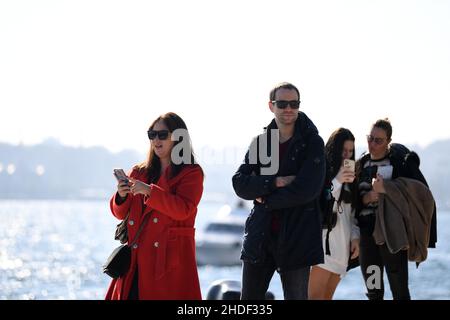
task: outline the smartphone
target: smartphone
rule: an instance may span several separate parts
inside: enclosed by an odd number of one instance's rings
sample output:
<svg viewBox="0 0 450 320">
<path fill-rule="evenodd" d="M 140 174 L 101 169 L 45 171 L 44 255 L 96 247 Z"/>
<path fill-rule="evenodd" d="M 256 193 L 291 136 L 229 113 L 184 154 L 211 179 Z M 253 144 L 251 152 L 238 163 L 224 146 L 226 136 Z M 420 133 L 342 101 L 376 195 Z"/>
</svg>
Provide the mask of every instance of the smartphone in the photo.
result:
<svg viewBox="0 0 450 320">
<path fill-rule="evenodd" d="M 344 159 L 343 164 L 344 168 L 348 169 L 353 172 L 355 172 L 355 161 L 350 159 Z"/>
<path fill-rule="evenodd" d="M 123 181 L 124 182 L 129 183 L 129 180 L 126 174 L 123 169 L 117 168 L 113 170 L 113 173 L 116 178 L 119 182 Z"/>
</svg>

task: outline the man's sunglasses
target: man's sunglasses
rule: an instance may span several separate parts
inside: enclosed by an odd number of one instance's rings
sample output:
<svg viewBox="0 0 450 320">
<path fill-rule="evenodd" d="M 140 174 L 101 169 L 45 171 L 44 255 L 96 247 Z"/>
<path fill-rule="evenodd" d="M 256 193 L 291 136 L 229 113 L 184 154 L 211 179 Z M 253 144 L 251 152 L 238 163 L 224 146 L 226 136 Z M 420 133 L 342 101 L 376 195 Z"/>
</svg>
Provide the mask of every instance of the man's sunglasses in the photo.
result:
<svg viewBox="0 0 450 320">
<path fill-rule="evenodd" d="M 159 139 L 160 140 L 165 140 L 167 139 L 169 135 L 169 131 L 167 130 L 162 130 L 158 131 L 154 130 L 148 130 L 148 137 L 150 140 L 154 140 L 157 136 Z"/>
<path fill-rule="evenodd" d="M 289 101 L 283 100 L 273 100 L 272 103 L 277 105 L 276 106 L 280 109 L 284 109 L 287 108 L 288 105 L 290 105 L 291 109 L 299 109 L 300 103 L 300 101 L 298 100 L 293 100 Z"/>
<path fill-rule="evenodd" d="M 368 143 L 375 142 L 375 144 L 380 145 L 384 142 L 385 138 L 375 137 L 374 137 L 371 135 L 367 135 L 367 139 Z"/>
</svg>

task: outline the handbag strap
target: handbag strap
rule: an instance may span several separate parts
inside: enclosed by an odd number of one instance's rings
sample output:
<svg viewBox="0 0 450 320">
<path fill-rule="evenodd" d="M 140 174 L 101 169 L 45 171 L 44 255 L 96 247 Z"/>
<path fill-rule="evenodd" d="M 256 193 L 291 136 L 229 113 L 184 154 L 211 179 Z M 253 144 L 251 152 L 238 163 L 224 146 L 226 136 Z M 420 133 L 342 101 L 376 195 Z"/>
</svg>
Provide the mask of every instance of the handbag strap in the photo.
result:
<svg viewBox="0 0 450 320">
<path fill-rule="evenodd" d="M 129 244 L 130 247 L 134 245 L 137 242 L 138 238 L 142 231 L 147 221 L 150 214 L 153 210 L 149 212 L 148 212 L 144 218 L 144 219 L 139 228 L 131 244 Z M 146 207 L 144 204 L 142 212 L 145 212 Z"/>
</svg>

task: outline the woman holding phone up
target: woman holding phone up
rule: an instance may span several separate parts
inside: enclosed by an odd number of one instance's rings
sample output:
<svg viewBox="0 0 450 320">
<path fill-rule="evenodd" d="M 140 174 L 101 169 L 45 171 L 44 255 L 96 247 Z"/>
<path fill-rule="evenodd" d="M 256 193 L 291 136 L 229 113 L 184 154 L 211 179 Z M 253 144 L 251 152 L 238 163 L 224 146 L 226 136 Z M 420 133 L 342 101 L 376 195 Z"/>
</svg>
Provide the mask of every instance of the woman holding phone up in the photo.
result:
<svg viewBox="0 0 450 320">
<path fill-rule="evenodd" d="M 186 125 L 182 119 L 174 113 L 167 113 L 159 117 L 151 124 L 147 133 L 150 141 L 150 146 L 147 161 L 133 167 L 129 175 L 129 182 L 123 181 L 118 183 L 118 190 L 110 201 L 111 211 L 116 218 L 123 220 L 128 216 L 128 240 L 133 239 L 140 228 L 142 229 L 136 242 L 132 247 L 131 265 L 127 273 L 117 279 L 113 279 L 106 295 L 106 300 L 142 300 L 146 299 L 157 300 L 201 300 L 201 295 L 195 256 L 194 228 L 197 209 L 203 190 L 203 170 L 195 162 Z"/>
<path fill-rule="evenodd" d="M 350 130 L 344 128 L 340 128 L 332 133 L 325 147 L 325 151 L 327 163 L 327 172 L 325 184 L 331 186 L 331 195 L 335 200 L 333 204 L 333 211 L 336 217 L 336 224 L 331 230 L 325 229 L 323 231 L 324 263 L 312 267 L 310 275 L 309 288 L 309 299 L 331 300 L 338 284 L 347 271 L 349 258 L 354 259 L 358 257 L 359 251 L 359 230 L 354 216 L 356 203 L 356 189 L 354 165 L 355 153 L 354 137 Z"/>
</svg>

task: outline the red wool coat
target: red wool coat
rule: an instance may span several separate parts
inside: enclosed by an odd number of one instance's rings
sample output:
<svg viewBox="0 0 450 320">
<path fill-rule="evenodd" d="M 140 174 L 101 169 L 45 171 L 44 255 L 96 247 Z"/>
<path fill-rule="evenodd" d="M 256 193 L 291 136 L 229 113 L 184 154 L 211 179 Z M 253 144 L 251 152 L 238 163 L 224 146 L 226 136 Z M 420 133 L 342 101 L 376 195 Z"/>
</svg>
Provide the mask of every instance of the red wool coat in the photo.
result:
<svg viewBox="0 0 450 320">
<path fill-rule="evenodd" d="M 126 201 L 120 205 L 115 204 L 115 194 L 110 201 L 111 211 L 116 218 L 123 220 L 129 211 L 128 233 L 129 241 L 133 241 L 135 235 L 145 215 L 150 215 L 145 226 L 140 235 L 136 246 L 132 250 L 132 256 L 130 269 L 124 276 L 117 279 L 113 279 L 106 295 L 106 300 L 127 299 L 130 291 L 135 270 L 138 265 L 138 276 L 139 298 L 150 300 L 201 300 L 201 294 L 195 256 L 195 250 L 194 227 L 198 204 L 203 192 L 203 173 L 199 165 L 188 165 L 176 177 L 169 179 L 169 169 L 164 173 L 156 184 L 151 184 L 151 192 L 150 196 L 128 194 Z M 139 173 L 134 169 L 129 176 L 147 183 L 145 173 Z M 148 207 L 142 213 L 142 202 Z"/>
</svg>

